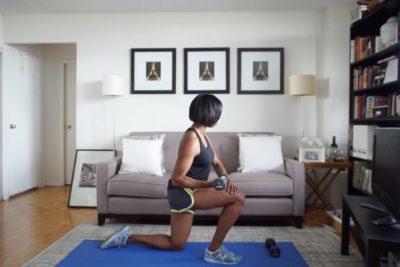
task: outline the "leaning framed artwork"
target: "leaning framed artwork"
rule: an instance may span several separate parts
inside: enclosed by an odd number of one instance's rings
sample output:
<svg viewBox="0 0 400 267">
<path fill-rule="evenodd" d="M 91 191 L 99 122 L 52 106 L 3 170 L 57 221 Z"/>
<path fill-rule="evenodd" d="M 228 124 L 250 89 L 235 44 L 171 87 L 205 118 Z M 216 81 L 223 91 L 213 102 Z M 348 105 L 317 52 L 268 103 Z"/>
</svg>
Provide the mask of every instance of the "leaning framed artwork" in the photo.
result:
<svg viewBox="0 0 400 267">
<path fill-rule="evenodd" d="M 175 88 L 176 84 L 176 48 L 135 48 L 131 50 L 131 94 L 175 94 L 176 90 Z"/>
<path fill-rule="evenodd" d="M 284 48 L 238 48 L 238 94 L 284 94 Z"/>
<path fill-rule="evenodd" d="M 207 93 L 218 94 L 229 93 L 229 81 L 230 77 L 229 66 L 229 48 L 184 48 L 184 94 L 190 94 Z"/>
<path fill-rule="evenodd" d="M 300 147 L 299 150 L 299 161 L 302 162 L 325 162 L 325 147 Z"/>
<path fill-rule="evenodd" d="M 96 167 L 99 162 L 107 161 L 113 159 L 115 155 L 115 151 L 106 149 L 107 150 L 87 149 L 77 149 L 76 151 L 72 176 L 72 180 L 69 194 L 68 207 L 96 207 L 97 202 L 96 193 L 96 180 L 97 178 Z"/>
</svg>

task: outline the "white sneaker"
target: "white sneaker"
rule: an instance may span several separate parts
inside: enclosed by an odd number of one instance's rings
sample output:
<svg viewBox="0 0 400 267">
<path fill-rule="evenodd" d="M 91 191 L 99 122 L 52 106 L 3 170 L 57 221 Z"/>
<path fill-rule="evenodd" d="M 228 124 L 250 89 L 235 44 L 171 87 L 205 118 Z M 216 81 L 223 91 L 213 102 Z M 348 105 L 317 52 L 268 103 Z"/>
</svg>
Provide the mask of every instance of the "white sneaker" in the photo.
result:
<svg viewBox="0 0 400 267">
<path fill-rule="evenodd" d="M 236 254 L 234 253 L 224 246 L 222 246 L 217 250 L 211 253 L 206 247 L 205 252 L 203 258 L 205 262 L 211 263 L 229 265 L 237 264 L 243 261 L 244 257 L 242 255 Z"/>
<path fill-rule="evenodd" d="M 127 225 L 122 228 L 114 233 L 104 240 L 104 241 L 101 246 L 101 249 L 106 249 L 116 247 L 120 247 L 125 245 L 127 240 L 129 236 L 133 234 L 133 233 L 129 226 Z"/>
</svg>

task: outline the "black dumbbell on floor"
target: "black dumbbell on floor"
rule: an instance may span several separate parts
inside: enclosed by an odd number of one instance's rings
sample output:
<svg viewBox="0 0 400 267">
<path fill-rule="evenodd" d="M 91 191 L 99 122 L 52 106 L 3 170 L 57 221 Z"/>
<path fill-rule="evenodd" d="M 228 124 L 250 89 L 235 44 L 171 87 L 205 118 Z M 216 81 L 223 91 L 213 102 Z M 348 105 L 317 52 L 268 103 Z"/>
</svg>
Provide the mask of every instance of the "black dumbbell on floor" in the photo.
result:
<svg viewBox="0 0 400 267">
<path fill-rule="evenodd" d="M 266 247 L 269 252 L 270 256 L 273 257 L 280 257 L 280 248 L 276 246 L 276 243 L 274 239 L 269 239 L 271 238 L 267 239 L 266 238 L 265 245 Z"/>
</svg>

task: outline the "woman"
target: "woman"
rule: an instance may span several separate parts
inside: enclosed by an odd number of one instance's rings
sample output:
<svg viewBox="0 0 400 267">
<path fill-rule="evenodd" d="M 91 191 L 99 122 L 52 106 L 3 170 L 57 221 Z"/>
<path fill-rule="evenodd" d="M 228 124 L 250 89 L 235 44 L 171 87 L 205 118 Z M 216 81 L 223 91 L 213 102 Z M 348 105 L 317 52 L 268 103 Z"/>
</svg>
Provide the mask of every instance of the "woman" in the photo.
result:
<svg viewBox="0 0 400 267">
<path fill-rule="evenodd" d="M 102 245 L 102 249 L 120 246 L 132 243 L 142 243 L 156 248 L 170 250 L 183 250 L 190 233 L 195 209 L 202 210 L 224 207 L 219 217 L 217 228 L 209 247 L 205 249 L 204 260 L 211 263 L 230 264 L 240 263 L 243 259 L 242 255 L 235 254 L 222 245 L 224 238 L 239 216 L 245 201 L 245 195 L 228 179 L 226 190 L 218 191 L 213 188 L 213 181 L 207 181 L 211 166 L 219 176 L 228 177 L 224 166 L 213 150 L 206 132 L 206 127 L 213 127 L 220 118 L 222 111 L 222 103 L 216 96 L 208 94 L 200 94 L 194 98 L 190 106 L 189 117 L 193 124 L 185 133 L 180 143 L 177 161 L 168 185 L 168 198 L 171 210 L 171 235 L 134 235 L 128 225 L 124 227 L 105 240 Z"/>
</svg>

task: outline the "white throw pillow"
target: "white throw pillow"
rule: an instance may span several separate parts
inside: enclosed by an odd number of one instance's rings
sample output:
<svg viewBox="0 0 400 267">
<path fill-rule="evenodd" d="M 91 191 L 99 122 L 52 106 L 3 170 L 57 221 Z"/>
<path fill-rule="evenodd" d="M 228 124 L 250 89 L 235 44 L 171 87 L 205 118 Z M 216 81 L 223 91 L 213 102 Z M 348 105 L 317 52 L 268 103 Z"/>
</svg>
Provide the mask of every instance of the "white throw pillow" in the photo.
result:
<svg viewBox="0 0 400 267">
<path fill-rule="evenodd" d="M 123 153 L 121 166 L 119 174 L 124 174 L 128 173 L 132 174 L 136 173 L 145 173 L 160 176 L 164 175 L 163 158 L 163 151 L 162 147 L 164 139 L 164 135 L 162 138 L 156 139 L 138 139 L 126 138 L 122 140 L 123 148 Z"/>
<path fill-rule="evenodd" d="M 130 139 L 141 140 L 154 140 L 159 139 L 164 140 L 165 134 L 155 134 L 139 135 L 135 135 L 135 133 L 130 133 L 128 137 L 126 137 Z M 165 166 L 164 162 L 165 163 L 164 153 L 162 153 L 162 171 L 164 175 L 166 173 Z"/>
<path fill-rule="evenodd" d="M 243 136 L 239 135 L 239 162 L 240 166 L 238 170 L 244 173 L 262 171 L 272 171 L 281 173 L 285 173 L 281 144 L 282 137 L 274 135 L 268 136 Z"/>
</svg>

